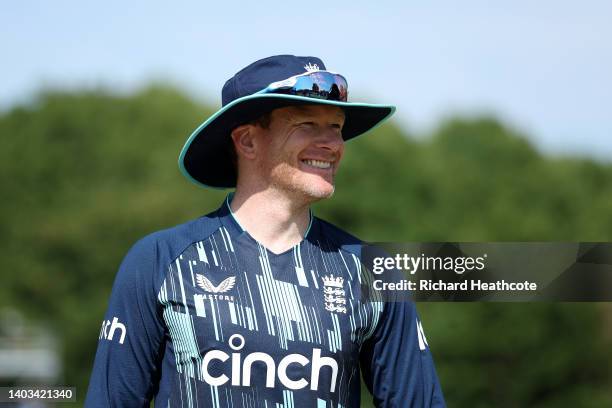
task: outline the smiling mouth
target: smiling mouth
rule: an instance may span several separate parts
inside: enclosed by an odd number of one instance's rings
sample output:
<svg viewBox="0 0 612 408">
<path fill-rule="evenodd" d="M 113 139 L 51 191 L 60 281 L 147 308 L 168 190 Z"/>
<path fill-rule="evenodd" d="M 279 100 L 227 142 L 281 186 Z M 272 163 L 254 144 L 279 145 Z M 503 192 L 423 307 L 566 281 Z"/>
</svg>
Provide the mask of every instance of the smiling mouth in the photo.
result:
<svg viewBox="0 0 612 408">
<path fill-rule="evenodd" d="M 306 160 L 301 160 L 302 163 L 304 163 L 309 166 L 312 167 L 319 169 L 328 169 L 332 167 L 332 162 L 326 161 L 308 159 Z"/>
</svg>

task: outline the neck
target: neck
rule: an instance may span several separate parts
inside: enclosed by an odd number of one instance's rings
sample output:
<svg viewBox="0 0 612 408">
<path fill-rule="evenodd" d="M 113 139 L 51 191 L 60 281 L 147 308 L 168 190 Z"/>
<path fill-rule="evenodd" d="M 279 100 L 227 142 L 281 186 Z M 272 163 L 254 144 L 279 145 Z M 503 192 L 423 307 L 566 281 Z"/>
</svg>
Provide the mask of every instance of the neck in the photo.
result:
<svg viewBox="0 0 612 408">
<path fill-rule="evenodd" d="M 310 224 L 310 216 L 309 203 L 298 203 L 286 194 L 270 189 L 254 192 L 243 189 L 237 188 L 230 205 L 232 211 L 239 224 L 256 240 L 274 253 L 281 253 L 301 242 L 307 231 Z"/>
</svg>

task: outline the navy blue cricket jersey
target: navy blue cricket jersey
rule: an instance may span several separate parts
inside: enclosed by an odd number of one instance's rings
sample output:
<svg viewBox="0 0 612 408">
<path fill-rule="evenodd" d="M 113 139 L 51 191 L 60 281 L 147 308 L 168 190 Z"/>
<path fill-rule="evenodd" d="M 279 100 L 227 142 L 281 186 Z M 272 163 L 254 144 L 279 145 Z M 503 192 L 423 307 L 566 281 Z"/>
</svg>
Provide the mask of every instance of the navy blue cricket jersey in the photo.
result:
<svg viewBox="0 0 612 408">
<path fill-rule="evenodd" d="M 360 407 L 360 369 L 378 407 L 441 407 L 445 405 L 431 355 L 413 303 L 386 303 L 360 299 L 360 282 L 363 277 L 360 260 L 360 241 L 315 216 L 303 241 L 281 254 L 272 253 L 243 230 L 231 212 L 228 197 L 219 210 L 191 222 L 149 235 L 135 244 L 120 266 L 99 335 L 99 343 L 86 400 L 86 407 L 147 407 L 153 398 L 157 407 L 254 407 L 283 408 L 300 407 Z"/>
</svg>

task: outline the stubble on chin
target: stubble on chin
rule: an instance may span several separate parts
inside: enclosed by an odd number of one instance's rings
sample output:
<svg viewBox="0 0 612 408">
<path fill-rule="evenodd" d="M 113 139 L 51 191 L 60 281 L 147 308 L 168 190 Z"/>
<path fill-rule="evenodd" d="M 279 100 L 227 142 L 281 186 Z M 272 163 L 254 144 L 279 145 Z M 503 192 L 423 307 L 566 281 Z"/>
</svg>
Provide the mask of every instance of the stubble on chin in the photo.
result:
<svg viewBox="0 0 612 408">
<path fill-rule="evenodd" d="M 309 183 L 307 178 L 298 170 L 286 165 L 281 165 L 272 170 L 271 175 L 271 184 L 278 189 L 285 191 L 310 203 L 331 197 L 335 191 L 335 184 L 332 180 L 331 186 L 327 182 L 325 186 L 321 186 L 316 183 Z"/>
</svg>

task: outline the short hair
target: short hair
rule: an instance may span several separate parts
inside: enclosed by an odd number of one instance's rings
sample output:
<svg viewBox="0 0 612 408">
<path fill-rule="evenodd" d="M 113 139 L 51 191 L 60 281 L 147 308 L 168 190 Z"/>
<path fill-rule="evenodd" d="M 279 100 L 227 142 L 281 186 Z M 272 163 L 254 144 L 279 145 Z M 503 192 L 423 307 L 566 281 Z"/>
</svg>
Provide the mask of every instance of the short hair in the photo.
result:
<svg viewBox="0 0 612 408">
<path fill-rule="evenodd" d="M 271 121 L 271 113 L 273 112 L 268 112 L 249 122 L 247 123 L 249 124 L 257 126 L 258 126 L 264 129 L 268 129 L 270 125 Z"/>
</svg>

